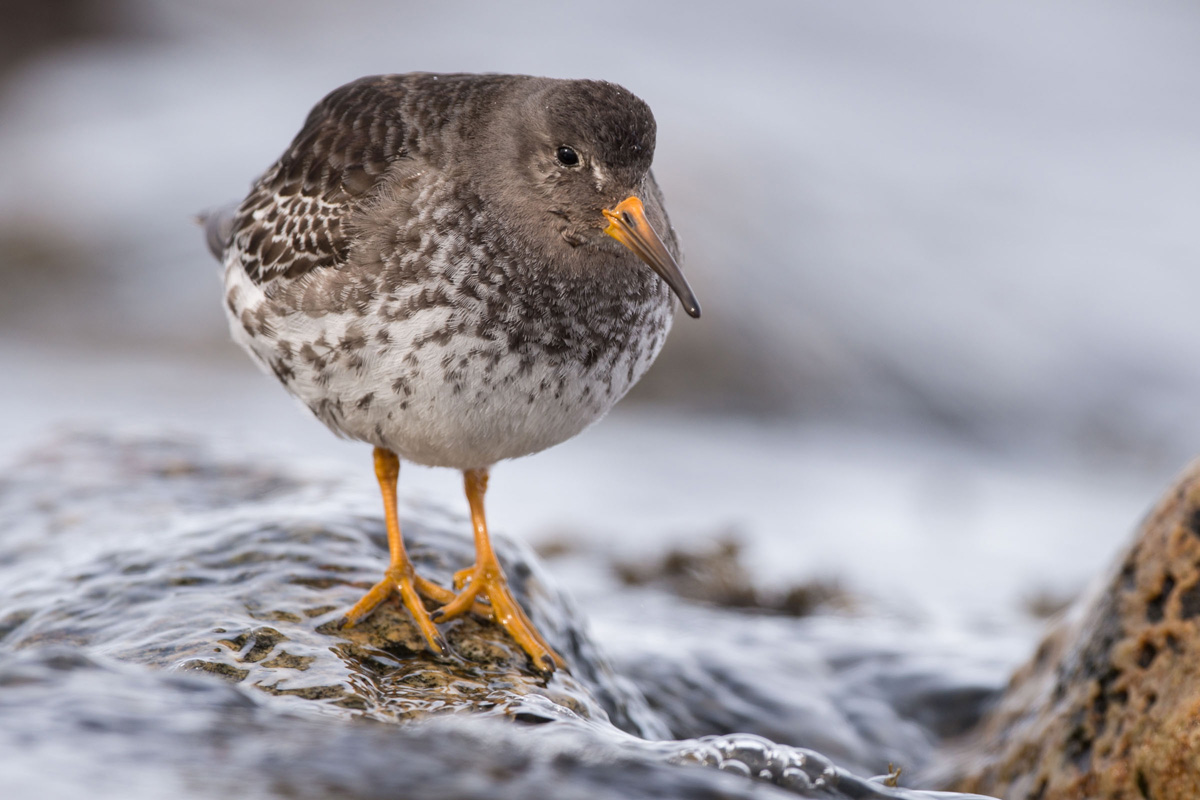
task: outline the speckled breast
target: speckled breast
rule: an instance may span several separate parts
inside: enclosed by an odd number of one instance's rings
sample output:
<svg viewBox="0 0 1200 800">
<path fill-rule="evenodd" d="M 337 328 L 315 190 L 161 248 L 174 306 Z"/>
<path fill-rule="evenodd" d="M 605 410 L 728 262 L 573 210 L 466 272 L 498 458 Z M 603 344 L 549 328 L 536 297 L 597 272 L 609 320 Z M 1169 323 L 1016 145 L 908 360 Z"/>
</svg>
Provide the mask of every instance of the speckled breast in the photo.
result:
<svg viewBox="0 0 1200 800">
<path fill-rule="evenodd" d="M 648 275 L 649 292 L 615 294 L 584 279 L 543 285 L 516 298 L 510 287 L 490 286 L 472 266 L 443 265 L 397 290 L 365 293 L 361 305 L 333 310 L 305 304 L 298 288 L 315 297 L 344 296 L 347 287 L 321 286 L 317 275 L 305 286 L 273 291 L 250 280 L 235 257 L 226 264 L 226 303 L 234 339 L 336 433 L 392 450 L 406 460 L 433 466 L 475 468 L 536 452 L 568 439 L 602 417 L 646 371 L 661 348 L 672 319 L 671 297 L 655 276 Z"/>
</svg>

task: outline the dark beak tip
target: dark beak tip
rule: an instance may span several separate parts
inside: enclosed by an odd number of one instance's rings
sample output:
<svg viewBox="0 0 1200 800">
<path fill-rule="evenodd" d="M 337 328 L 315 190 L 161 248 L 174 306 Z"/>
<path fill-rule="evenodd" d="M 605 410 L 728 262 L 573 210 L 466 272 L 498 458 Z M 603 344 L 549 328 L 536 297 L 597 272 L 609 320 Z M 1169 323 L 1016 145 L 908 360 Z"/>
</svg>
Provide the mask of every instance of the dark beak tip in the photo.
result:
<svg viewBox="0 0 1200 800">
<path fill-rule="evenodd" d="M 604 232 L 629 249 L 664 280 L 679 300 L 687 314 L 693 318 L 700 318 L 701 310 L 698 302 L 674 258 L 647 219 L 642 202 L 636 195 L 631 195 L 612 209 L 602 209 L 602 216 L 610 222 Z"/>
</svg>

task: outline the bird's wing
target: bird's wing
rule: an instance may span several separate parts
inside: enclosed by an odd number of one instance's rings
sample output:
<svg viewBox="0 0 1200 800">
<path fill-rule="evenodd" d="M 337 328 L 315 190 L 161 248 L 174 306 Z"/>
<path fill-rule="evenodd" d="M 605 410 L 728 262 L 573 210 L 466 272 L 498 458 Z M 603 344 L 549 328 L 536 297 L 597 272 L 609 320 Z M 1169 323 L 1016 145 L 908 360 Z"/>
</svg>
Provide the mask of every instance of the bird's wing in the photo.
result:
<svg viewBox="0 0 1200 800">
<path fill-rule="evenodd" d="M 223 255 L 232 247 L 250 279 L 261 284 L 281 277 L 294 279 L 314 270 L 344 264 L 351 246 L 346 226 L 348 217 L 372 197 L 390 166 L 398 160 L 411 158 L 403 110 L 405 84 L 395 76 L 374 76 L 345 85 L 329 94 L 311 110 L 303 128 L 279 160 L 259 179 L 229 220 L 216 213 L 205 221 L 211 246 L 224 244 Z"/>
</svg>

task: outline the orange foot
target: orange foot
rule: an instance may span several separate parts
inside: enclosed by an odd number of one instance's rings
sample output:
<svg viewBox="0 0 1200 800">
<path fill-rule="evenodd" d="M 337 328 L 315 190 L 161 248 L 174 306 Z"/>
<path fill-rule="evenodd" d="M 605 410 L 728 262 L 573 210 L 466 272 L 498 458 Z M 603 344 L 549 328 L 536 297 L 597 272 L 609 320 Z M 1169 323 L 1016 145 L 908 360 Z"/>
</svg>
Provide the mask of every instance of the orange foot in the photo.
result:
<svg viewBox="0 0 1200 800">
<path fill-rule="evenodd" d="M 407 608 L 425 639 L 431 651 L 437 654 L 443 653 L 446 648 L 445 640 L 437 629 L 421 598 L 423 596 L 442 603 L 455 596 L 452 592 L 415 574 L 410 563 L 394 563 L 386 570 L 384 578 L 372 587 L 344 616 L 340 624 L 341 627 L 352 627 L 362 621 L 384 601 L 393 595 L 398 595 L 403 605 Z"/>
<path fill-rule="evenodd" d="M 434 622 L 452 619 L 469 611 L 479 611 L 479 600 L 487 599 L 491 617 L 503 627 L 531 658 L 536 668 L 549 674 L 557 667 L 565 668 L 565 662 L 550 646 L 536 629 L 511 593 L 505 576 L 491 546 L 484 515 L 483 500 L 487 488 L 488 472 L 484 470 L 464 470 L 464 481 L 475 533 L 476 563 L 472 568 L 460 571 L 455 577 L 455 585 L 460 591 L 441 608 L 434 611 L 431 616 Z"/>
</svg>

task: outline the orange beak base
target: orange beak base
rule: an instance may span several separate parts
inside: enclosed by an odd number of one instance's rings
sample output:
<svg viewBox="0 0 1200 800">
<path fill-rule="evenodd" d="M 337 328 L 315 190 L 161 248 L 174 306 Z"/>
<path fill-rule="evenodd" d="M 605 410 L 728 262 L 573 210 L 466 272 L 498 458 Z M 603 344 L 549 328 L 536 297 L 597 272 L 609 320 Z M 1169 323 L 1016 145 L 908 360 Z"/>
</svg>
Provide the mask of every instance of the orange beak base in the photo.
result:
<svg viewBox="0 0 1200 800">
<path fill-rule="evenodd" d="M 601 211 L 610 224 L 603 231 L 629 249 L 656 272 L 668 285 L 680 301 L 685 311 L 693 318 L 700 318 L 701 310 L 697 299 L 679 267 L 646 217 L 643 202 L 634 194 L 612 208 Z"/>
</svg>

